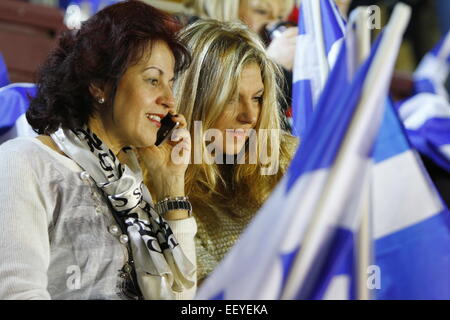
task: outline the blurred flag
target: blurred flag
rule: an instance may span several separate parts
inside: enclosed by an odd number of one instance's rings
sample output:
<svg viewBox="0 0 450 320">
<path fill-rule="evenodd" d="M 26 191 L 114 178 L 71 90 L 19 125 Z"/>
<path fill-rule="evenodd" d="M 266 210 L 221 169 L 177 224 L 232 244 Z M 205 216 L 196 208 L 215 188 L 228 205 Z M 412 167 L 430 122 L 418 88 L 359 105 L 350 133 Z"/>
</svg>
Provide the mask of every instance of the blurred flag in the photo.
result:
<svg viewBox="0 0 450 320">
<path fill-rule="evenodd" d="M 379 286 L 372 291 L 374 299 L 450 299 L 450 216 L 428 176 L 419 157 L 409 144 L 397 115 L 392 105 L 388 105 L 373 154 L 374 162 L 371 188 L 372 216 L 374 245 L 373 250 L 376 265 L 380 272 Z"/>
<path fill-rule="evenodd" d="M 80 29 L 81 23 L 85 21 L 102 9 L 107 6 L 120 2 L 125 0 L 71 0 L 68 4 L 66 10 L 64 18 L 64 22 L 69 29 Z"/>
<path fill-rule="evenodd" d="M 6 64 L 1 53 L 0 54 L 0 88 L 5 86 L 9 84 L 9 80 L 7 68 Z"/>
<path fill-rule="evenodd" d="M 449 74 L 450 68 L 450 32 L 448 32 L 446 36 L 437 44 L 435 48 L 424 57 L 418 67 L 414 74 L 414 88 L 416 94 L 423 93 L 431 93 L 436 94 L 448 99 L 448 95 L 445 88 L 445 84 Z"/>
<path fill-rule="evenodd" d="M 421 153 L 431 159 L 437 165 L 450 172 L 450 104 L 448 100 L 439 95 L 428 93 L 420 93 L 400 104 L 398 112 L 406 129 L 407 136 L 412 145 Z"/>
<path fill-rule="evenodd" d="M 375 147 L 368 188 L 369 216 L 370 223 L 369 234 L 374 243 L 369 244 L 372 263 L 366 272 L 373 271 L 372 277 L 366 274 L 368 297 L 378 299 L 450 299 L 450 273 L 447 268 L 450 257 L 450 224 L 449 213 L 429 179 L 420 159 L 410 146 L 393 106 L 389 101 Z M 432 115 L 435 119 L 422 128 L 428 130 L 427 135 L 419 131 L 413 132 L 423 140 L 423 145 L 430 149 L 429 142 L 434 140 L 435 146 L 437 141 L 449 143 L 448 134 L 444 134 L 450 127 L 448 122 L 450 109 L 444 95 L 437 95 L 443 85 L 448 74 L 448 66 L 449 49 L 444 39 L 424 61 L 416 74 L 416 87 L 418 92 L 433 92 L 418 94 L 416 102 L 407 101 L 401 109 L 406 120 L 405 125 L 410 128 L 419 127 Z M 359 265 L 353 263 L 359 259 L 357 252 L 358 247 L 353 245 L 355 239 L 356 230 L 341 228 L 329 258 L 325 258 L 324 269 L 318 272 L 320 281 L 310 280 L 318 289 L 313 298 L 324 297 L 353 298 L 358 294 L 355 285 Z M 346 42 L 351 39 L 352 33 L 348 29 Z M 345 287 L 352 288 L 346 295 Z M 415 112 L 415 108 L 420 109 L 424 112 Z M 350 64 L 357 60 L 349 58 Z"/>
<path fill-rule="evenodd" d="M 26 120 L 25 113 L 29 106 L 29 96 L 34 97 L 36 94 L 36 87 L 34 84 L 26 83 L 14 83 L 0 89 L 0 144 L 10 139 L 20 136 L 36 136 L 36 134 Z"/>
<path fill-rule="evenodd" d="M 295 64 L 293 74 L 293 133 L 302 137 L 304 136 L 310 123 L 313 111 L 327 80 L 329 72 L 333 67 L 343 39 L 345 31 L 345 22 L 341 15 L 339 10 L 333 0 L 304 0 L 301 4 L 301 10 L 298 23 L 299 29 L 299 34 L 297 40 L 297 44 Z"/>
<path fill-rule="evenodd" d="M 450 31 L 432 51 L 425 56 L 414 74 L 414 85 L 415 91 L 413 96 L 397 104 L 398 111 L 401 118 L 406 129 L 408 137 L 412 145 L 421 153 L 431 159 L 435 163 L 450 173 L 450 104 L 446 90 L 444 86 L 449 74 L 450 68 Z"/>
<path fill-rule="evenodd" d="M 311 130 L 307 132 L 287 174 L 234 247 L 215 271 L 205 282 L 199 290 L 197 299 L 311 299 L 356 298 L 355 285 L 354 251 L 355 233 L 359 226 L 362 191 L 367 184 L 368 174 L 372 160 L 370 156 L 379 127 L 384 109 L 384 101 L 403 33 L 409 19 L 410 9 L 401 3 L 394 12 L 394 17 L 373 48 L 370 56 L 353 77 L 347 70 L 347 52 L 354 50 L 343 43 L 339 56 L 313 115 Z"/>
</svg>

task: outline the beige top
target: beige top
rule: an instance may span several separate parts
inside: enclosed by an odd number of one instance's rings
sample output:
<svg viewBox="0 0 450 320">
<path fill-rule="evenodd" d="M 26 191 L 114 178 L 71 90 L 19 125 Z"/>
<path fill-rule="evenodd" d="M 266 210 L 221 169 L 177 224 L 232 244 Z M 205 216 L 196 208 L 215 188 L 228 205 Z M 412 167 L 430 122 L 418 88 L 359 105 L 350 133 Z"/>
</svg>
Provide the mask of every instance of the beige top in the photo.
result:
<svg viewBox="0 0 450 320">
<path fill-rule="evenodd" d="M 247 202 L 245 205 L 239 205 L 234 201 L 227 201 L 226 206 L 207 207 L 197 203 L 193 203 L 194 213 L 197 223 L 198 230 L 195 239 L 195 243 L 197 254 L 197 278 L 199 284 L 215 269 L 227 253 L 234 245 L 242 233 L 257 213 L 259 209 L 259 205 Z M 284 134 L 282 141 L 283 147 L 285 147 L 289 156 L 281 158 L 280 167 L 286 170 L 297 148 L 299 141 L 290 135 Z"/>
<path fill-rule="evenodd" d="M 253 217 L 254 217 L 258 209 L 242 208 L 219 209 L 217 208 L 201 208 L 199 205 L 195 206 L 194 215 L 196 219 L 198 229 L 195 240 L 197 259 L 197 278 L 199 282 L 203 280 L 215 269 L 227 253 L 236 242 Z"/>
</svg>

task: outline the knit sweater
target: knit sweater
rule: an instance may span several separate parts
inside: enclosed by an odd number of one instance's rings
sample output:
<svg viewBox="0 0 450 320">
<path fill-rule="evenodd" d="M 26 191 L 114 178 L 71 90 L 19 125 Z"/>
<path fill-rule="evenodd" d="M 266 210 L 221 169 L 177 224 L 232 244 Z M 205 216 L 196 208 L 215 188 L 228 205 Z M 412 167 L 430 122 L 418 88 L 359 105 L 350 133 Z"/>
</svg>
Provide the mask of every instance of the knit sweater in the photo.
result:
<svg viewBox="0 0 450 320">
<path fill-rule="evenodd" d="M 225 256 L 235 244 L 248 225 L 258 212 L 260 205 L 247 202 L 243 205 L 233 199 L 229 199 L 225 204 L 223 200 L 217 201 L 220 205 L 210 207 L 198 202 L 193 203 L 194 215 L 197 221 L 198 231 L 195 237 L 195 242 L 197 254 L 197 279 L 199 283 L 205 279 L 218 265 Z M 280 167 L 284 172 L 289 164 L 293 154 L 297 148 L 299 141 L 295 138 L 285 133 L 282 138 L 283 147 L 285 147 L 289 156 L 281 158 Z M 227 176 L 226 179 L 232 179 L 232 176 Z M 227 184 L 232 186 L 232 183 Z"/>
<path fill-rule="evenodd" d="M 213 208 L 207 208 L 200 205 L 194 205 L 194 214 L 197 221 L 198 231 L 195 237 L 195 242 L 197 253 L 197 278 L 199 282 L 205 279 L 218 265 L 224 257 L 234 245 L 244 230 L 255 215 L 258 209 L 249 207 L 245 208 L 241 207 L 236 207 L 227 209 L 215 207 Z"/>
<path fill-rule="evenodd" d="M 95 184 L 74 161 L 59 154 L 34 138 L 18 138 L 0 145 L 0 245 L 0 299 L 127 299 L 123 289 L 126 285 L 122 270 L 128 259 L 126 244 L 120 242 L 120 235 L 109 202 Z M 195 250 L 194 237 L 197 229 L 195 220 L 192 218 L 168 222 L 187 257 L 195 265 Z M 176 299 L 190 299 L 194 297 L 196 287 L 176 295 Z"/>
</svg>

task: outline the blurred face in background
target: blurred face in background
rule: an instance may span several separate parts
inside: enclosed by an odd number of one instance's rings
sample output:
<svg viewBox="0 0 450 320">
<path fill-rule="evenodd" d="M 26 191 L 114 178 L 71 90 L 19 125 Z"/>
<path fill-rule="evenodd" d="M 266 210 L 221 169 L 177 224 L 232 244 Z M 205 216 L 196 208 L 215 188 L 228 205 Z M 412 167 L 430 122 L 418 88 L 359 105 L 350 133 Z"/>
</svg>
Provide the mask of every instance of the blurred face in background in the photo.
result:
<svg viewBox="0 0 450 320">
<path fill-rule="evenodd" d="M 261 32 L 264 26 L 269 23 L 278 20 L 283 20 L 287 18 L 284 14 L 284 8 L 282 2 L 284 0 L 241 0 L 239 7 L 239 18 L 246 24 L 254 31 L 258 33 Z"/>
</svg>

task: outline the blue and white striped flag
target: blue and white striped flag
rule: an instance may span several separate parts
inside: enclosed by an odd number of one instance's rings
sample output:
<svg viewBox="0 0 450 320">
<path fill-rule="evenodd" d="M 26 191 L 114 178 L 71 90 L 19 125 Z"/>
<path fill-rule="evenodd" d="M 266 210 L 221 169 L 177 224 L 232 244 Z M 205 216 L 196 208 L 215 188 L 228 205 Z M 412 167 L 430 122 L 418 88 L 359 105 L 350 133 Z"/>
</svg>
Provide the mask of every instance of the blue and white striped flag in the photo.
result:
<svg viewBox="0 0 450 320">
<path fill-rule="evenodd" d="M 380 131 L 378 135 L 373 154 L 373 164 L 370 170 L 368 190 L 369 200 L 369 219 L 372 223 L 369 227 L 370 239 L 374 240 L 369 246 L 371 250 L 371 264 L 367 271 L 372 270 L 374 283 L 368 283 L 366 288 L 369 298 L 380 299 L 450 299 L 450 272 L 447 267 L 450 260 L 450 215 L 430 180 L 419 157 L 409 143 L 392 104 L 388 103 Z M 352 298 L 357 296 L 356 282 L 358 270 L 354 262 L 358 260 L 358 246 L 354 245 L 356 229 L 341 228 L 337 234 L 331 254 L 327 257 L 323 257 L 325 267 L 317 273 L 318 283 L 313 277 L 312 286 L 317 288 L 310 297 L 317 298 L 324 297 Z M 438 101 L 428 107 L 443 116 L 450 110 L 443 97 L 434 94 L 434 98 Z M 448 54 L 442 41 L 438 50 L 434 49 L 433 56 L 441 57 L 441 62 L 447 63 Z M 409 115 L 409 123 L 417 125 L 426 118 L 425 113 Z M 442 74 L 428 83 L 442 85 L 445 80 Z M 441 132 L 450 127 L 441 125 Z M 424 107 L 424 100 L 416 105 Z M 346 293 L 345 287 L 351 287 L 350 291 Z M 430 94 L 421 93 L 423 98 Z M 349 29 L 346 36 L 352 36 Z M 435 134 L 439 133 L 435 126 Z M 406 107 L 403 112 L 408 113 Z"/>
<path fill-rule="evenodd" d="M 439 95 L 428 93 L 420 93 L 400 104 L 398 111 L 406 130 L 408 138 L 412 145 L 422 154 L 426 156 L 442 168 L 450 172 L 450 104 L 448 100 Z"/>
<path fill-rule="evenodd" d="M 347 66 L 347 44 L 343 44 L 339 57 L 319 101 L 313 120 L 313 125 L 304 138 L 287 174 L 234 247 L 215 271 L 205 282 L 198 292 L 197 299 L 294 299 L 355 298 L 353 263 L 353 249 L 354 235 L 359 225 L 359 209 L 363 187 L 366 183 L 371 162 L 370 156 L 379 127 L 384 109 L 384 101 L 403 33 L 409 19 L 409 8 L 404 5 L 399 5 L 391 22 L 374 47 L 370 56 L 350 81 Z"/>
<path fill-rule="evenodd" d="M 436 94 L 448 99 L 448 94 L 446 90 L 445 85 L 447 79 L 450 71 L 450 31 L 441 40 L 422 60 L 414 74 L 414 88 L 415 94 L 424 93 L 431 93 Z"/>
<path fill-rule="evenodd" d="M 29 97 L 33 97 L 36 95 L 37 89 L 35 84 L 27 83 L 14 83 L 0 89 L 0 144 L 10 139 L 20 136 L 36 136 L 36 134 L 26 120 L 25 114 L 29 106 Z"/>
<path fill-rule="evenodd" d="M 369 297 L 376 299 L 450 299 L 450 273 L 447 268 L 450 257 L 450 215 L 430 180 L 420 159 L 408 142 L 400 121 L 391 103 L 388 103 L 381 128 L 376 142 L 373 157 L 373 163 L 369 176 L 369 193 L 370 236 L 373 241 L 370 245 L 372 259 L 369 267 L 374 273 L 372 278 L 373 282 L 366 287 Z M 318 272 L 318 282 L 311 280 L 318 290 L 311 297 L 334 297 L 345 298 L 357 296 L 356 283 L 357 269 L 354 262 L 358 260 L 358 246 L 354 245 L 356 230 L 341 228 L 338 233 L 330 257 L 323 257 L 325 268 Z M 442 96 L 434 95 L 435 102 L 425 107 L 428 93 L 421 93 L 422 101 L 412 106 L 431 109 L 442 117 L 449 111 L 448 104 Z M 433 56 L 441 57 L 441 70 L 445 70 L 448 55 L 442 42 L 433 52 Z M 413 114 L 414 109 L 409 109 L 411 113 L 407 123 L 417 125 L 426 118 L 427 112 Z M 430 81 L 435 89 L 445 81 L 442 74 Z M 439 133 L 434 126 L 434 134 L 439 134 L 450 127 L 441 125 Z M 348 286 L 352 288 L 346 296 L 342 288 Z M 348 29 L 346 34 L 350 39 L 351 33 Z M 400 109 L 406 114 L 408 109 Z"/>
<path fill-rule="evenodd" d="M 397 105 L 399 114 L 407 131 L 408 137 L 411 143 L 418 151 L 432 160 L 441 167 L 450 172 L 450 104 L 445 87 L 445 83 L 448 77 L 450 69 L 450 31 L 432 51 L 425 56 L 414 74 L 414 95 Z"/>
<path fill-rule="evenodd" d="M 369 227 L 369 234 L 374 243 L 368 244 L 371 251 L 371 264 L 366 272 L 372 269 L 374 273 L 365 289 L 369 298 L 380 299 L 450 299 L 450 273 L 448 269 L 450 258 L 450 216 L 428 176 L 420 159 L 408 143 L 405 133 L 391 103 L 388 103 L 373 155 L 373 164 L 369 174 L 368 196 L 369 208 L 369 220 L 373 223 Z M 358 260 L 358 245 L 354 245 L 357 229 L 339 228 L 329 256 L 322 257 L 324 268 L 317 272 L 317 277 L 311 280 L 312 298 L 352 298 L 357 296 L 356 282 L 358 270 L 354 262 Z M 435 102 L 426 106 L 425 101 L 430 93 L 421 93 L 422 101 L 412 106 L 422 107 L 423 113 L 413 113 L 414 109 L 401 109 L 405 115 L 410 112 L 407 124 L 417 126 L 426 119 L 427 109 L 443 117 L 450 111 L 448 104 L 442 96 L 434 95 Z M 428 83 L 433 85 L 424 86 L 427 81 L 422 81 L 416 88 L 439 88 L 445 81 L 442 70 L 447 74 L 448 52 L 444 41 L 432 53 L 433 61 L 427 63 L 437 69 L 437 57 L 440 57 L 440 75 L 429 72 L 433 77 Z M 434 121 L 434 139 L 443 139 L 443 135 L 438 135 L 449 128 L 449 124 L 440 126 L 440 133 Z M 348 29 L 346 36 L 350 38 L 352 33 Z M 350 292 L 342 289 L 346 287 L 351 287 Z M 422 67 L 420 74 L 427 74 Z"/>
<path fill-rule="evenodd" d="M 418 155 L 408 142 L 398 117 L 392 105 L 388 105 L 373 154 L 374 162 L 372 177 L 372 231 L 374 242 L 373 252 L 374 262 L 380 272 L 380 285 L 372 291 L 375 299 L 450 299 L 450 215 L 429 178 Z"/>
<path fill-rule="evenodd" d="M 339 51 L 345 32 L 345 22 L 341 15 L 339 10 L 333 0 L 304 0 L 301 4 L 301 11 L 299 17 L 299 34 L 297 40 L 296 56 L 293 74 L 293 133 L 302 137 L 304 136 L 310 123 L 313 111 L 327 80 L 329 72 L 333 67 Z"/>
</svg>

